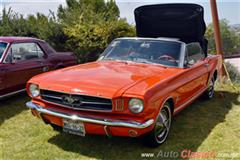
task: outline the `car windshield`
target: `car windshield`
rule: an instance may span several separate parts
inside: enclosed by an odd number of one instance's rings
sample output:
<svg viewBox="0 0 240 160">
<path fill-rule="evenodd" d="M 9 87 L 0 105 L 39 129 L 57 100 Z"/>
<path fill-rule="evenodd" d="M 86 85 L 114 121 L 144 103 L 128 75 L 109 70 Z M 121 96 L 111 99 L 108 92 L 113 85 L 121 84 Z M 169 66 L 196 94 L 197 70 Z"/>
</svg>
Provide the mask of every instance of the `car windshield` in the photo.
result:
<svg viewBox="0 0 240 160">
<path fill-rule="evenodd" d="M 173 66 L 175 67 L 179 66 L 179 62 L 182 44 L 179 42 L 162 40 L 140 39 L 117 39 L 110 44 L 104 52 L 100 58 L 100 60 L 110 60 L 131 61 L 141 63 L 162 64 L 160 65 Z"/>
<path fill-rule="evenodd" d="M 1 60 L 4 52 L 7 46 L 7 43 L 1 42 L 0 43 L 0 60 Z"/>
</svg>

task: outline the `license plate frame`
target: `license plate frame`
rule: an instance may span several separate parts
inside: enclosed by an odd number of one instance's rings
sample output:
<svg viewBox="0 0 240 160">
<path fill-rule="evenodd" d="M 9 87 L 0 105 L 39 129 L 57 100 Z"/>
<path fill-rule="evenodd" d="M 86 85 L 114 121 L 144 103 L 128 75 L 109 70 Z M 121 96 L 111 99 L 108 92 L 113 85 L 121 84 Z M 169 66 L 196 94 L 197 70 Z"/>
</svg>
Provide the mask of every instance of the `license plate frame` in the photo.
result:
<svg viewBox="0 0 240 160">
<path fill-rule="evenodd" d="M 63 119 L 63 131 L 67 133 L 76 135 L 84 137 L 86 134 L 84 123 L 82 121 L 74 120 L 67 119 Z"/>
</svg>

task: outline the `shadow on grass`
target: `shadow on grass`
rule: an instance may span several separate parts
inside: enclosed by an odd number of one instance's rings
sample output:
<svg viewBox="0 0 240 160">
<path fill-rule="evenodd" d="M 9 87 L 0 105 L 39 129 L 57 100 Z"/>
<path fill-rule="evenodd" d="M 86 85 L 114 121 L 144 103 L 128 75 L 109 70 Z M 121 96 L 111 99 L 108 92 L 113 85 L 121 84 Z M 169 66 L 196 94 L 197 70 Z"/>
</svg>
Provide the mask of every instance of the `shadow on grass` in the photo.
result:
<svg viewBox="0 0 240 160">
<path fill-rule="evenodd" d="M 185 149 L 189 149 L 192 151 L 196 151 L 201 144 L 208 136 L 213 128 L 220 123 L 224 121 L 226 115 L 232 107 L 233 104 L 240 105 L 238 98 L 239 95 L 235 93 L 225 92 L 217 92 L 212 100 L 208 101 L 197 100 L 187 108 L 176 116 L 174 119 L 170 134 L 167 140 L 164 144 L 159 147 L 155 149 L 148 148 L 142 145 L 137 138 L 135 139 L 119 137 L 109 138 L 102 136 L 95 136 L 91 135 L 84 138 L 72 135 L 61 133 L 55 136 L 48 140 L 52 144 L 56 145 L 66 151 L 71 152 L 98 159 L 141 159 L 141 153 L 153 153 L 158 154 L 159 151 L 169 151 L 180 152 Z M 224 93 L 224 97 L 220 96 Z"/>
<path fill-rule="evenodd" d="M 0 100 L 0 125 L 6 120 L 20 113 L 24 110 L 27 110 L 27 106 L 26 108 L 25 104 L 29 99 L 26 93 L 22 93 L 5 99 Z"/>
</svg>

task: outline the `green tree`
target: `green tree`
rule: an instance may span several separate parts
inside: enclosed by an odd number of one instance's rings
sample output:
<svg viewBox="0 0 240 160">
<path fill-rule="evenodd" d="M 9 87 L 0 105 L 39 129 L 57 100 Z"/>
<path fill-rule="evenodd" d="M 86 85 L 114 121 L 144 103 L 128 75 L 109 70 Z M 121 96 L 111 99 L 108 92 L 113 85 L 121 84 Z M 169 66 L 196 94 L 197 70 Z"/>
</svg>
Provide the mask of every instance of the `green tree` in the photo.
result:
<svg viewBox="0 0 240 160">
<path fill-rule="evenodd" d="M 0 36 L 19 36 L 34 37 L 43 39 L 50 43 L 55 49 L 63 51 L 73 51 L 77 56 L 80 62 L 85 62 L 95 60 L 108 44 L 115 38 L 125 36 L 135 36 L 135 31 L 134 27 L 128 24 L 125 19 L 121 19 L 119 15 L 119 10 L 114 0 L 67 0 L 66 3 L 67 3 L 66 7 L 60 6 L 56 15 L 50 11 L 49 17 L 39 13 L 35 15 L 28 15 L 27 17 L 23 17 L 23 15 L 16 13 L 11 9 L 3 9 L 1 18 L 0 19 Z"/>
<path fill-rule="evenodd" d="M 61 5 L 59 8 L 58 13 L 59 20 L 63 28 L 64 33 L 68 36 L 67 45 L 68 47 L 73 49 L 79 58 L 81 62 L 91 61 L 96 59 L 97 57 L 110 42 L 114 39 L 118 37 L 127 36 L 131 36 L 135 35 L 135 31 L 133 27 L 128 24 L 125 19 L 119 18 L 119 10 L 115 2 L 111 0 L 106 2 L 103 0 L 83 0 L 79 1 L 75 0 L 67 0 L 67 5 L 64 9 Z"/>
<path fill-rule="evenodd" d="M 240 39 L 238 35 L 237 36 L 236 31 L 232 30 L 229 25 L 229 23 L 226 19 L 222 19 L 220 22 L 220 26 L 221 34 L 222 38 L 223 52 L 225 55 L 231 55 L 231 54 L 239 52 L 240 45 L 239 41 Z M 215 41 L 214 36 L 214 32 L 213 25 L 212 23 L 208 25 L 206 33 L 206 36 L 209 42 L 208 46 L 209 52 L 209 53 L 214 54 L 216 53 Z"/>
<path fill-rule="evenodd" d="M 51 12 L 49 16 L 46 16 L 42 14 L 38 13 L 35 15 L 30 15 L 27 17 L 23 17 L 23 15 L 16 13 L 10 8 L 7 10 L 5 7 L 2 12 L 2 15 L 0 19 L 0 35 L 3 36 L 19 36 L 34 37 L 46 40 L 48 42 L 55 48 L 58 50 L 66 50 L 64 43 L 66 42 L 67 38 L 63 32 L 61 25 L 58 24 L 56 16 Z"/>
<path fill-rule="evenodd" d="M 8 10 L 4 8 L 2 12 L 2 15 L 0 23 L 0 34 L 3 36 L 8 36 L 13 35 L 11 36 L 23 35 L 27 35 L 27 31 L 26 28 L 27 24 L 25 18 L 24 20 L 23 16 L 13 12 L 11 8 L 8 9 Z"/>
</svg>

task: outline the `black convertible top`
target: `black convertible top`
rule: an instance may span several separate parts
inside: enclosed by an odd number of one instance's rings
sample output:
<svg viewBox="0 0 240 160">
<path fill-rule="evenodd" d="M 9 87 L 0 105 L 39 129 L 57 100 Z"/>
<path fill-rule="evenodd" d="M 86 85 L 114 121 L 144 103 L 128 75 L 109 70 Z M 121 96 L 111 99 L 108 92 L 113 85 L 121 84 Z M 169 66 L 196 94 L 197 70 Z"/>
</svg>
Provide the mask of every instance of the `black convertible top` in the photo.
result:
<svg viewBox="0 0 240 160">
<path fill-rule="evenodd" d="M 134 12 L 136 24 L 137 37 L 153 37 L 151 38 L 163 37 L 178 38 L 182 41 L 186 43 L 195 42 L 199 42 L 206 55 L 207 53 L 207 41 L 204 36 L 206 29 L 206 25 L 204 21 L 204 11 L 203 7 L 197 4 L 190 4 L 175 3 L 171 4 L 165 4 L 149 5 L 143 6 L 136 8 Z"/>
</svg>

